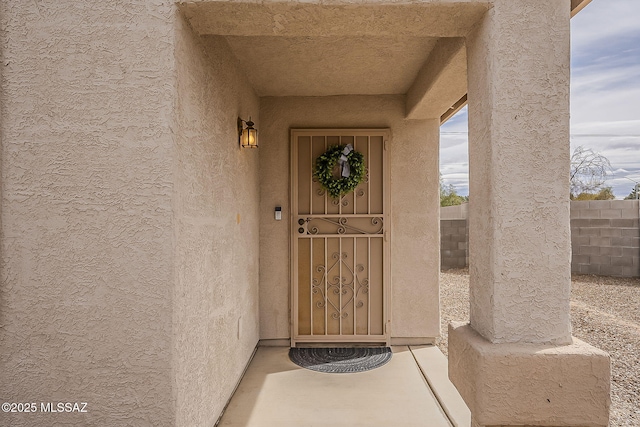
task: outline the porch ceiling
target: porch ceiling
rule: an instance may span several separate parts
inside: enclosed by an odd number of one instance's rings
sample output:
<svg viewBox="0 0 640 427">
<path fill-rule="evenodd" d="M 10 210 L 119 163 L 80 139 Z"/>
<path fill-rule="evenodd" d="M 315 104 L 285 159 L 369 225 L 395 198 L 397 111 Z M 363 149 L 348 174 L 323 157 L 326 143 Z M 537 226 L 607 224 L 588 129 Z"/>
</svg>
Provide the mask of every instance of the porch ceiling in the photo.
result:
<svg viewBox="0 0 640 427">
<path fill-rule="evenodd" d="M 224 36 L 258 96 L 305 96 L 407 94 L 407 114 L 411 118 L 439 117 L 466 93 L 466 60 L 464 45 L 460 41 L 491 5 L 488 1 L 468 0 L 409 0 L 400 4 L 369 2 L 350 4 L 334 0 L 302 2 L 281 2 L 265 0 L 259 3 L 212 0 L 180 3 L 180 9 L 196 32 L 203 36 Z"/>
<path fill-rule="evenodd" d="M 360 36 L 338 37 L 270 37 L 252 36 L 248 37 L 228 36 L 227 41 L 259 96 L 317 96 L 359 94 L 371 95 L 380 94 L 399 94 L 407 91 L 435 44 L 436 38 L 406 37 L 366 37 Z"/>
</svg>

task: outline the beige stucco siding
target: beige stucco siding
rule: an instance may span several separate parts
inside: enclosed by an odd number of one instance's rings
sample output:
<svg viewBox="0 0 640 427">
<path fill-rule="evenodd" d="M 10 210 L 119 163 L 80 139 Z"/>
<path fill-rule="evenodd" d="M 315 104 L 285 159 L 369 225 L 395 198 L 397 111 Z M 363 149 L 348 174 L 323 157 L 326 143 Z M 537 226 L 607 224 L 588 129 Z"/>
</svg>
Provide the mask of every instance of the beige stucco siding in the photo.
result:
<svg viewBox="0 0 640 427">
<path fill-rule="evenodd" d="M 565 3 L 552 1 L 497 0 L 483 21 L 468 38 L 470 191 L 473 195 L 469 206 L 471 297 L 470 319 L 474 329 L 493 342 L 550 342 L 564 344 L 570 342 L 569 302 L 570 296 L 570 267 L 569 178 L 569 9 Z M 542 23 L 550 29 L 540 31 Z"/>
<path fill-rule="evenodd" d="M 235 60 L 224 39 L 216 37 L 201 38 L 193 33 L 184 20 L 180 20 L 176 40 L 177 97 L 176 102 L 176 145 L 174 219 L 175 252 L 174 325 L 174 376 L 176 396 L 176 426 L 212 426 L 231 394 L 258 340 L 258 164 L 259 150 L 239 149 L 236 122 L 238 115 L 247 120 L 250 114 L 259 129 L 258 100 L 242 75 L 237 70 Z"/>
<path fill-rule="evenodd" d="M 88 402 L 88 414 L 0 414 L 0 425 L 24 426 L 51 425 L 164 425 L 173 418 L 171 363 L 172 191 L 173 139 L 170 126 L 173 104 L 173 34 L 174 10 L 170 1 L 155 1 L 151 10 L 148 1 L 113 2 L 60 0 L 47 2 L 1 1 L 2 53 L 2 280 L 0 291 L 0 400 L 12 402 Z"/>
<path fill-rule="evenodd" d="M 258 100 L 235 66 L 234 57 L 219 39 L 200 40 L 184 22 L 171 1 L 135 1 L 122 4 L 63 1 L 48 4 L 2 1 L 2 111 L 2 286 L 0 290 L 0 397 L 3 402 L 88 402 L 87 414 L 55 414 L 55 421 L 71 425 L 212 425 L 221 412 L 257 342 L 258 224 L 258 151 L 241 150 L 237 143 L 236 118 L 252 115 L 259 127 Z M 52 414 L 0 414 L 0 425 L 28 426 L 51 425 Z"/>
<path fill-rule="evenodd" d="M 392 136 L 389 145 L 392 229 L 391 233 L 392 337 L 436 337 L 439 333 L 438 274 L 439 270 L 439 228 L 437 220 L 439 207 L 438 182 L 438 140 L 439 124 L 437 120 L 413 121 L 404 119 L 404 96 L 337 96 L 333 97 L 261 97 L 260 225 L 260 339 L 280 339 L 290 337 L 289 315 L 290 271 L 289 254 L 289 149 L 291 128 L 390 128 Z M 283 206 L 283 221 L 275 221 L 273 214 L 274 206 Z"/>
<path fill-rule="evenodd" d="M 391 136 L 387 144 L 390 181 L 391 343 L 427 341 L 439 335 L 439 237 L 438 110 L 407 117 L 407 96 L 424 105 L 453 105 L 459 96 L 442 95 L 433 82 L 454 81 L 466 58 L 468 77 L 471 193 L 470 214 L 471 327 L 451 328 L 451 367 L 450 375 L 469 403 L 486 394 L 486 381 L 472 374 L 493 361 L 512 365 L 504 384 L 518 384 L 519 366 L 536 357 L 539 374 L 529 388 L 542 396 L 551 380 L 560 385 L 571 382 L 580 401 L 590 377 L 598 377 L 597 424 L 606 423 L 608 411 L 608 356 L 599 353 L 595 371 L 579 368 L 595 352 L 584 346 L 563 350 L 560 365 L 533 350 L 514 356 L 512 350 L 525 342 L 536 346 L 569 347 L 570 240 L 568 188 L 569 142 L 569 8 L 570 0 L 415 0 L 395 2 L 345 0 L 247 3 L 241 1 L 105 0 L 0 0 L 0 402 L 87 402 L 86 414 L 0 413 L 0 426 L 87 426 L 214 426 L 259 340 L 290 338 L 290 131 L 294 128 L 389 128 Z M 375 61 L 381 55 L 360 55 L 370 43 L 385 43 L 394 55 L 382 55 L 390 65 L 407 46 L 419 46 L 425 61 L 414 94 L 384 95 L 387 72 L 344 72 L 348 64 L 324 55 L 333 44 L 363 39 L 342 55 Z M 477 425 L 517 425 L 563 419 L 562 405 L 553 413 L 544 405 L 532 405 L 536 417 L 513 418 L 511 395 L 495 400 L 505 417 L 482 417 L 495 409 L 487 400 L 470 406 Z M 237 117 L 252 118 L 261 135 L 259 150 L 240 149 L 237 138 Z M 400 43 L 414 37 L 465 37 L 465 45 L 430 56 L 425 50 L 434 40 Z M 286 65 L 262 76 L 275 56 Z M 248 42 L 257 48 L 253 60 L 237 59 L 247 51 Z M 412 87 L 410 72 L 391 91 Z M 343 78 L 370 79 L 371 91 Z M 283 206 L 283 221 L 274 221 L 274 207 Z M 312 79 L 317 65 L 325 68 L 322 80 Z M 301 83 L 293 93 L 282 90 L 294 80 Z M 300 63 L 305 54 L 325 60 Z M 430 74 L 429 57 L 442 72 Z M 559 366 L 566 377 L 559 378 L 549 366 Z M 259 85 L 279 83 L 272 93 Z M 282 56 L 268 48 L 283 45 Z M 592 412 L 574 410 L 588 420 Z M 443 69 L 439 60 L 456 64 Z M 478 358 L 466 357 L 475 348 Z"/>
</svg>

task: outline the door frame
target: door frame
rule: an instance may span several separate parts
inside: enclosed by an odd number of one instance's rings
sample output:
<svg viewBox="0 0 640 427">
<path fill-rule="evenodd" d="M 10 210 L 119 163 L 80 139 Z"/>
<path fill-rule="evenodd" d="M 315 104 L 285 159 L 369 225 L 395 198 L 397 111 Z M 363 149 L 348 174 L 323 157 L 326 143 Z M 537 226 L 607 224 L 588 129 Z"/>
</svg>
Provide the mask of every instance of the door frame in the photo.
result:
<svg viewBox="0 0 640 427">
<path fill-rule="evenodd" d="M 291 269 L 290 273 L 289 314 L 291 341 L 291 347 L 296 347 L 299 342 L 306 346 L 334 344 L 339 343 L 343 346 L 363 344 L 381 344 L 389 347 L 391 339 L 392 286 L 391 279 L 391 213 L 390 176 L 388 154 L 388 150 L 391 133 L 389 128 L 290 128 L 290 198 L 289 227 L 291 240 L 289 257 Z M 384 234 L 382 238 L 383 246 L 383 335 L 353 335 L 358 338 L 352 341 L 338 340 L 332 340 L 325 336 L 306 336 L 302 337 L 297 334 L 298 328 L 298 318 L 297 305 L 298 291 L 297 287 L 298 267 L 297 257 L 298 249 L 298 238 L 296 233 L 298 226 L 296 220 L 298 201 L 297 185 L 298 165 L 298 153 L 297 136 L 304 135 L 313 136 L 317 135 L 344 136 L 382 136 L 383 140 L 383 190 L 383 220 L 385 225 Z"/>
</svg>

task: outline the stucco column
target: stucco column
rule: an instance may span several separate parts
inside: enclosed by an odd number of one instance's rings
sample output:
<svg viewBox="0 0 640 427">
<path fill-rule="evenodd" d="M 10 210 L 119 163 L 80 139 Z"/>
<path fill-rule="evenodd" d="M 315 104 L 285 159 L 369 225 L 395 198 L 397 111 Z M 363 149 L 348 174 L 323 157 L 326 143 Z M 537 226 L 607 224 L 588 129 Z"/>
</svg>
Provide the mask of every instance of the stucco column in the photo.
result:
<svg viewBox="0 0 640 427">
<path fill-rule="evenodd" d="M 607 425 L 609 400 L 609 362 L 607 354 L 572 338 L 570 323 L 570 286 L 569 143 L 569 35 L 570 1 L 495 0 L 492 7 L 467 39 L 468 73 L 470 181 L 470 325 L 451 325 L 449 375 L 471 409 L 475 425 Z"/>
<path fill-rule="evenodd" d="M 557 1 L 499 0 L 468 41 L 470 188 L 472 198 L 470 206 L 471 322 L 473 328 L 493 343 L 520 342 L 564 344 L 570 342 L 569 304 L 570 288 L 569 146 L 569 2 Z"/>
</svg>

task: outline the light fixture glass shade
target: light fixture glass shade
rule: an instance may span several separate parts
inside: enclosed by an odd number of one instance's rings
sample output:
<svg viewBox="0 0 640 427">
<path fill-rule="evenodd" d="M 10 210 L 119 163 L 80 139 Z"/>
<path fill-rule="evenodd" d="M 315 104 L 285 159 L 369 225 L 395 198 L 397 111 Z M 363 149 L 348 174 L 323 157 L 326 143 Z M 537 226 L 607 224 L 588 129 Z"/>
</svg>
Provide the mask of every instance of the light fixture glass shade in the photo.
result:
<svg viewBox="0 0 640 427">
<path fill-rule="evenodd" d="M 245 121 L 238 117 L 238 124 L 239 140 L 241 147 L 246 148 L 258 148 L 258 142 L 257 129 L 253 128 L 254 124 L 249 116 L 249 121 Z M 244 124 L 247 124 L 245 129 Z"/>
<path fill-rule="evenodd" d="M 257 130 L 250 126 L 242 130 L 241 141 L 241 146 L 247 148 L 258 148 L 258 141 Z"/>
</svg>

